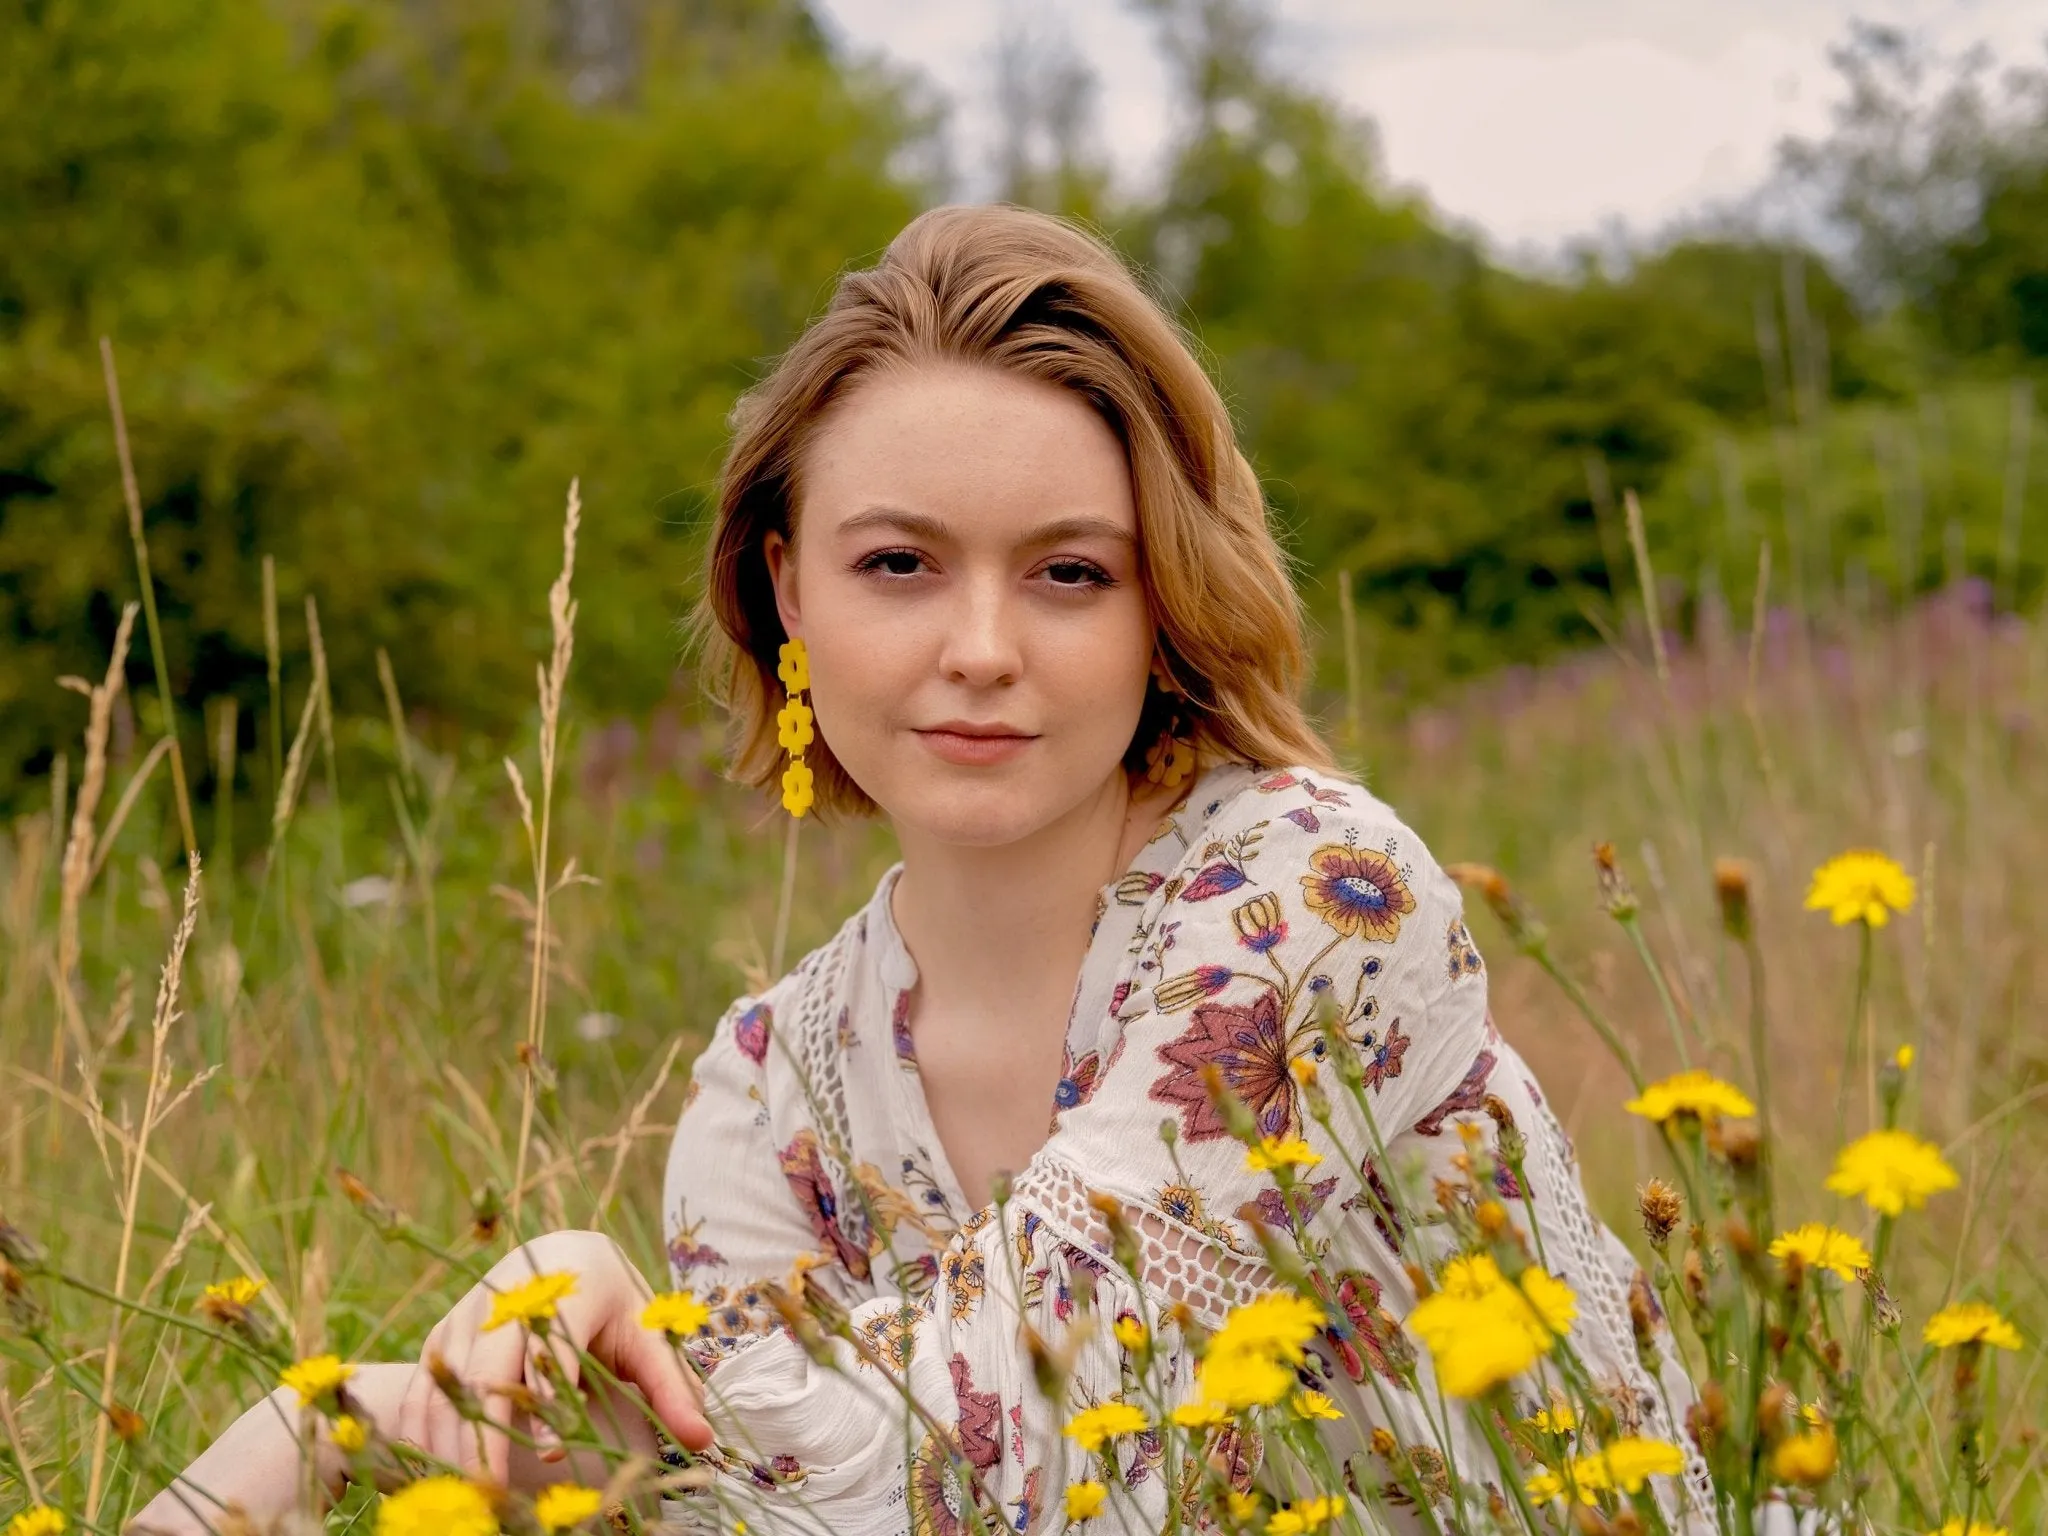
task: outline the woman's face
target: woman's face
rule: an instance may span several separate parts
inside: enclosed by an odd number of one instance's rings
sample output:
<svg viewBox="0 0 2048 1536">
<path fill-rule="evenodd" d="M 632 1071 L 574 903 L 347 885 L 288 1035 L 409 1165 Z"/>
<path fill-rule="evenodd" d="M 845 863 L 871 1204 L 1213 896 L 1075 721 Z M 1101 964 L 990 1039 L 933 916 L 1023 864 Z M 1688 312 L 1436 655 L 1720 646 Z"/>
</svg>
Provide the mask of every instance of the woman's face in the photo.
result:
<svg viewBox="0 0 2048 1536">
<path fill-rule="evenodd" d="M 1140 716 L 1153 652 L 1152 622 L 1139 575 L 1138 525 L 1126 455 L 1112 430 L 1079 396 L 1055 386 L 976 365 L 938 364 L 870 376 L 836 404 L 802 459 L 794 546 L 771 533 L 765 549 L 785 629 L 807 642 L 817 729 L 849 775 L 900 826 L 958 845 L 997 846 L 1025 838 L 1098 796 L 1118 773 Z"/>
</svg>

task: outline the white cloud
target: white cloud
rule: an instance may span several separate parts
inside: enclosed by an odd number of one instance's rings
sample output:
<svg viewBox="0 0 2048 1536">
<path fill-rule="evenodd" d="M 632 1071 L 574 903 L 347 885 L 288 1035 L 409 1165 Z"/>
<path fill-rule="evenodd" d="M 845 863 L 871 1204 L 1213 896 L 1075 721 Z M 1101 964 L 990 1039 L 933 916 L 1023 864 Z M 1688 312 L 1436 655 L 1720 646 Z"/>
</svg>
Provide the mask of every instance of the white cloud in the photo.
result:
<svg viewBox="0 0 2048 1536">
<path fill-rule="evenodd" d="M 2005 60 L 2040 62 L 2048 24 L 2034 0 L 1723 0 L 1707 5 L 1655 0 L 1275 0 L 1280 64 L 1378 121 L 1388 173 L 1503 243 L 1549 245 L 1617 221 L 1640 231 L 1752 187 L 1769 171 L 1780 138 L 1823 128 L 1836 86 L 1826 54 L 1856 16 L 1918 30 L 1949 49 L 1986 39 Z M 824 0 L 824 8 L 851 42 L 923 67 L 954 99 L 963 168 L 984 167 L 995 121 L 988 106 L 994 45 L 1006 19 L 1027 15 L 1020 0 Z M 1098 126 L 1121 175 L 1140 182 L 1152 171 L 1170 128 L 1169 87 L 1145 22 L 1115 0 L 1036 0 L 1027 14 L 1038 25 L 1063 25 L 1103 79 Z"/>
</svg>

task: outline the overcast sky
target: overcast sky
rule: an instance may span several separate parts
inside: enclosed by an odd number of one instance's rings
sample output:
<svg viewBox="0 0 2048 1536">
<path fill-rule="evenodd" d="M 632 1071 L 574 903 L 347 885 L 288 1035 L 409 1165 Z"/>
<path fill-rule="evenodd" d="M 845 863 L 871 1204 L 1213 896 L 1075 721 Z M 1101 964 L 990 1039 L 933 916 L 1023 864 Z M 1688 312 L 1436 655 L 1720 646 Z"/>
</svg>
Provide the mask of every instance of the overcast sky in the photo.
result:
<svg viewBox="0 0 2048 1536">
<path fill-rule="evenodd" d="M 1547 248 L 1619 221 L 1641 234 L 1712 201 L 1742 195 L 1765 177 L 1780 137 L 1823 129 L 1836 85 L 1826 55 L 1854 17 L 1906 26 L 1948 49 L 1986 41 L 2003 61 L 2047 62 L 2048 8 L 2036 0 L 1493 0 L 1273 0 L 1281 64 L 1376 120 L 1390 176 L 1421 189 L 1445 212 L 1478 225 L 1500 245 Z M 1156 163 L 1169 120 L 1165 78 L 1147 25 L 1118 0 L 821 0 L 821 8 L 850 45 L 920 67 L 951 100 L 959 162 L 971 181 L 986 174 L 993 47 L 1007 20 L 1065 31 L 1102 82 L 1097 128 L 1123 178 L 1139 183 Z"/>
</svg>

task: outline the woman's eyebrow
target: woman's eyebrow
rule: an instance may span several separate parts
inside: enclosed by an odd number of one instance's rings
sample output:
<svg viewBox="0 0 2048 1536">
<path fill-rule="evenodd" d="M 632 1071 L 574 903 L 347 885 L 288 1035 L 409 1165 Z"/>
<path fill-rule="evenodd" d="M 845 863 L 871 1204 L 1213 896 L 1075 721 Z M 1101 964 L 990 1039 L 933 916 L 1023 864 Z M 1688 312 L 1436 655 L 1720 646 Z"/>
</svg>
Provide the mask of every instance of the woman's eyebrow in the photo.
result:
<svg viewBox="0 0 2048 1536">
<path fill-rule="evenodd" d="M 1135 532 L 1110 519 L 1083 514 L 1059 518 L 1031 529 L 1019 542 L 1021 548 L 1039 548 L 1076 539 L 1103 538 L 1133 545 L 1137 542 Z M 946 523 L 936 516 L 879 504 L 861 511 L 838 526 L 840 534 L 851 534 L 886 528 L 916 538 L 938 541 L 950 536 Z"/>
</svg>

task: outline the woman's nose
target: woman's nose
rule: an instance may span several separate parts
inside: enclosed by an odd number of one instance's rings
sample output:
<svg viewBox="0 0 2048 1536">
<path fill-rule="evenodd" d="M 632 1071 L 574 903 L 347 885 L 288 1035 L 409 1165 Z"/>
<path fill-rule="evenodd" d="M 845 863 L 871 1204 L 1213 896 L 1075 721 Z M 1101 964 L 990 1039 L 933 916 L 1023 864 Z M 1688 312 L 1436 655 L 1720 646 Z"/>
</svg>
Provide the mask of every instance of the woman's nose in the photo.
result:
<svg viewBox="0 0 2048 1536">
<path fill-rule="evenodd" d="M 949 619 L 941 654 L 941 669 L 950 677 L 974 686 L 988 686 L 1015 680 L 1021 669 L 1022 651 L 1018 628 L 1020 619 L 1004 583 L 994 580 L 975 580 L 960 584 L 960 599 Z"/>
</svg>

